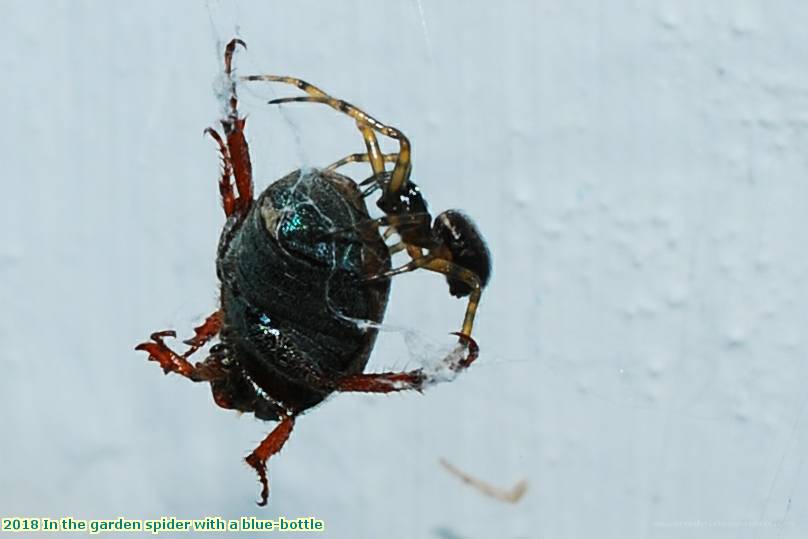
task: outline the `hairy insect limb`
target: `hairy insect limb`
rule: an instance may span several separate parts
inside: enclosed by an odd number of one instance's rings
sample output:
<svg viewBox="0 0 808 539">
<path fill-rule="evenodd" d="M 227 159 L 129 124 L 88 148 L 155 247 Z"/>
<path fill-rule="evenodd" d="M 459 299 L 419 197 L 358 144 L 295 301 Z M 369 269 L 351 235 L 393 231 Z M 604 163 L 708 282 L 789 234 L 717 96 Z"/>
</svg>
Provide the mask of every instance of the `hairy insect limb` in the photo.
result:
<svg viewBox="0 0 808 539">
<path fill-rule="evenodd" d="M 253 201 L 253 190 L 252 169 L 248 145 L 244 134 L 244 130 L 246 119 L 241 118 L 234 121 L 230 130 L 225 127 L 226 136 L 235 178 L 236 187 L 239 194 L 235 204 L 236 210 L 245 215 L 251 206 Z"/>
<path fill-rule="evenodd" d="M 260 506 L 266 505 L 269 491 L 266 470 L 266 462 L 270 456 L 280 451 L 290 434 L 294 423 L 294 417 L 284 410 L 278 404 L 255 392 L 250 392 L 252 386 L 240 371 L 234 371 L 222 362 L 223 357 L 212 353 L 204 362 L 193 365 L 186 359 L 217 334 L 221 326 L 221 312 L 217 311 L 208 317 L 204 323 L 195 329 L 195 336 L 183 342 L 191 346 L 186 353 L 179 355 L 164 344 L 163 337 L 175 337 L 174 331 L 157 332 L 151 335 L 152 342 L 139 344 L 135 349 L 148 352 L 150 360 L 158 361 L 166 373 L 175 372 L 195 382 L 210 382 L 214 400 L 218 406 L 227 409 L 234 409 L 244 412 L 253 412 L 261 418 L 271 420 L 280 418 L 281 421 L 266 438 L 245 460 L 258 473 L 262 488 Z"/>
<path fill-rule="evenodd" d="M 222 323 L 222 311 L 217 311 L 206 318 L 205 322 L 194 329 L 195 336 L 183 342 L 189 345 L 189 350 L 180 356 L 164 343 L 164 337 L 175 337 L 176 333 L 170 330 L 155 333 L 151 335 L 152 342 L 139 344 L 135 349 L 149 352 L 149 359 L 159 362 L 166 374 L 175 372 L 195 382 L 210 382 L 214 400 L 221 408 L 236 409 L 243 412 L 253 412 L 265 419 L 274 419 L 281 418 L 281 422 L 245 460 L 257 471 L 262 485 L 262 498 L 258 505 L 266 505 L 268 497 L 268 483 L 266 473 L 266 462 L 269 457 L 279 451 L 290 435 L 295 420 L 276 403 L 256 393 L 248 393 L 242 390 L 251 387 L 249 381 L 238 371 L 234 371 L 222 362 L 223 356 L 212 352 L 204 362 L 192 364 L 186 359 L 219 333 Z M 245 399 L 245 393 L 251 397 Z"/>
<path fill-rule="evenodd" d="M 195 335 L 191 338 L 182 342 L 192 347 L 182 356 L 187 357 L 206 344 L 220 332 L 223 320 L 221 311 L 217 310 L 206 318 L 202 324 L 194 329 Z"/>
<path fill-rule="evenodd" d="M 269 487 L 266 467 L 266 463 L 269 458 L 280 451 L 288 439 L 293 429 L 295 421 L 295 416 L 291 414 L 285 414 L 281 421 L 252 452 L 245 460 L 257 473 L 262 486 L 261 499 L 257 504 L 264 507 L 267 503 L 269 492 Z"/>
<path fill-rule="evenodd" d="M 222 170 L 219 185 L 219 189 L 225 214 L 228 218 L 235 210 L 236 202 L 232 183 L 233 169 L 229 151 L 225 143 L 217 131 L 209 126 L 204 132 L 212 137 L 218 145 L 222 161 Z"/>
<path fill-rule="evenodd" d="M 202 363 L 192 364 L 187 359 L 197 348 L 192 347 L 189 351 L 181 355 L 175 352 L 165 344 L 164 337 L 176 337 L 176 332 L 172 330 L 166 330 L 153 333 L 150 336 L 151 342 L 142 343 L 136 346 L 135 350 L 148 352 L 149 360 L 158 362 L 166 374 L 174 372 L 196 382 L 209 381 L 220 378 L 220 373 L 213 363 Z"/>
<path fill-rule="evenodd" d="M 386 393 L 410 390 L 420 391 L 434 379 L 428 370 L 422 368 L 404 372 L 368 373 L 350 375 L 341 379 L 335 390 L 345 392 L 361 392 Z M 459 372 L 469 367 L 477 359 L 479 352 L 479 348 L 475 340 L 464 333 L 454 333 L 466 347 L 469 353 L 457 361 L 450 354 L 445 366 L 452 371 Z"/>
<path fill-rule="evenodd" d="M 136 346 L 134 350 L 141 351 L 146 351 L 149 355 L 149 360 L 158 362 L 166 374 L 173 372 L 191 379 L 195 367 L 182 355 L 178 354 L 169 348 L 164 342 L 164 337 L 176 337 L 176 332 L 172 330 L 165 330 L 163 331 L 155 332 L 150 335 L 151 342 L 142 343 Z"/>
<path fill-rule="evenodd" d="M 224 56 L 225 74 L 230 79 L 230 93 L 229 104 L 230 110 L 226 118 L 221 120 L 225 137 L 224 142 L 220 135 L 212 128 L 208 128 L 205 132 L 211 135 L 218 144 L 224 161 L 224 168 L 220 182 L 220 191 L 227 216 L 237 211 L 241 216 L 246 215 L 253 201 L 253 191 L 252 170 L 248 146 L 244 133 L 246 119 L 238 116 L 238 101 L 236 89 L 236 82 L 232 75 L 233 55 L 238 44 L 246 49 L 246 45 L 241 39 L 232 39 L 226 47 Z M 230 181 L 231 177 L 235 179 L 235 184 L 238 196 L 234 197 Z"/>
<path fill-rule="evenodd" d="M 214 400 L 218 406 L 243 412 L 251 412 L 261 419 L 273 421 L 278 420 L 286 414 L 286 410 L 275 401 L 263 394 L 256 391 L 254 386 L 242 369 L 232 364 L 227 358 L 227 350 L 221 343 L 212 347 L 209 355 L 204 361 L 193 364 L 186 359 L 220 332 L 221 324 L 221 312 L 217 311 L 208 317 L 204 323 L 195 329 L 195 336 L 185 341 L 190 347 L 182 356 L 170 349 L 164 342 L 164 337 L 174 337 L 176 332 L 170 331 L 157 332 L 151 335 L 152 342 L 142 343 L 135 348 L 149 353 L 149 359 L 160 363 L 165 373 L 174 372 L 183 376 L 194 382 L 209 382 Z"/>
<path fill-rule="evenodd" d="M 213 338 L 220 333 L 222 322 L 222 311 L 216 311 L 207 317 L 205 321 L 194 329 L 195 336 L 183 342 L 190 347 L 184 354 L 179 354 L 170 349 L 164 342 L 165 337 L 176 338 L 176 332 L 172 330 L 166 330 L 152 333 L 150 337 L 151 342 L 141 343 L 134 350 L 145 351 L 149 353 L 149 360 L 157 361 L 161 366 L 166 374 L 174 372 L 195 381 L 209 380 L 204 369 L 199 372 L 199 362 L 196 367 L 188 361 L 189 357 Z"/>
</svg>

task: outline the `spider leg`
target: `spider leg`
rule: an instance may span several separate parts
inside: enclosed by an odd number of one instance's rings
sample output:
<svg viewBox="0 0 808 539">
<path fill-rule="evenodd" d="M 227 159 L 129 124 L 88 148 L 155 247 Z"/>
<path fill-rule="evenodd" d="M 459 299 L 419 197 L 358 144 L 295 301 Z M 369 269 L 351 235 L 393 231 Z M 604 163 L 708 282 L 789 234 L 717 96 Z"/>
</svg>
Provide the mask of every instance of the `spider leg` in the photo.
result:
<svg viewBox="0 0 808 539">
<path fill-rule="evenodd" d="M 454 263 L 443 258 L 438 257 L 426 263 L 422 267 L 427 270 L 443 274 L 447 277 L 459 280 L 467 284 L 471 290 L 468 301 L 461 332 L 470 338 L 477 309 L 481 298 L 482 288 L 479 277 L 473 272 Z"/>
<path fill-rule="evenodd" d="M 399 142 L 399 148 L 398 157 L 393 170 L 390 183 L 390 190 L 391 196 L 401 192 L 409 178 L 411 167 L 410 155 L 411 153 L 409 140 L 403 133 L 392 127 L 385 125 L 349 103 L 345 101 L 330 97 L 312 96 L 298 97 L 282 98 L 271 100 L 268 104 L 280 104 L 292 102 L 310 102 L 326 104 L 337 110 L 346 114 L 358 121 L 369 125 L 375 130 Z"/>
<path fill-rule="evenodd" d="M 435 254 L 417 256 L 421 252 L 420 248 L 405 244 L 405 247 L 413 260 L 397 268 L 370 276 L 365 280 L 372 281 L 389 278 L 394 276 L 413 271 L 420 268 L 443 274 L 448 277 L 462 281 L 468 285 L 471 290 L 462 328 L 461 334 L 470 338 L 476 313 L 481 296 L 482 287 L 478 276 L 473 272 Z"/>
<path fill-rule="evenodd" d="M 290 413 L 285 413 L 282 418 L 281 421 L 252 452 L 245 460 L 257 473 L 262 486 L 261 499 L 257 504 L 264 507 L 267 503 L 269 492 L 269 488 L 267 476 L 266 463 L 269 458 L 280 451 L 288 439 L 293 429 L 295 421 L 295 416 Z"/>
<path fill-rule="evenodd" d="M 355 230 L 366 231 L 373 231 L 381 227 L 390 227 L 385 232 L 383 237 L 386 239 L 393 235 L 401 227 L 411 225 L 426 225 L 428 228 L 430 221 L 430 215 L 423 213 L 415 213 L 413 214 L 398 214 L 386 215 L 378 218 L 361 221 L 349 227 L 338 228 L 324 234 L 324 236 L 337 236 L 347 232 Z"/>
<path fill-rule="evenodd" d="M 285 76 L 265 75 L 244 76 L 242 80 L 279 82 L 295 86 L 310 95 L 305 97 L 282 98 L 271 100 L 269 104 L 278 104 L 290 102 L 313 102 L 326 104 L 335 109 L 348 115 L 356 121 L 368 147 L 369 153 L 373 152 L 371 146 L 375 146 L 378 152 L 378 144 L 375 140 L 375 136 L 368 135 L 369 131 L 373 130 L 398 141 L 399 145 L 399 152 L 390 182 L 390 192 L 395 195 L 401 191 L 409 178 L 411 167 L 410 156 L 411 152 L 409 139 L 400 131 L 393 127 L 385 125 L 360 109 L 345 101 L 332 97 L 319 88 L 307 82 L 297 78 Z M 378 174 L 380 170 L 379 161 L 371 157 L 374 174 Z"/>
<path fill-rule="evenodd" d="M 376 141 L 375 133 L 371 130 L 367 130 L 367 134 L 371 136 L 374 143 L 368 143 L 368 138 L 365 138 L 368 149 L 368 153 L 357 153 L 351 154 L 329 165 L 326 170 L 334 171 L 338 168 L 350 163 L 367 162 L 371 162 L 373 170 L 373 175 L 361 183 L 360 186 L 373 184 L 362 192 L 364 198 L 382 186 L 384 177 L 390 177 L 385 168 L 383 163 L 394 162 L 398 160 L 398 153 L 379 154 L 375 159 L 379 159 L 383 162 L 378 164 L 374 161 L 373 152 L 378 152 L 378 145 Z"/>
<path fill-rule="evenodd" d="M 357 121 L 356 124 L 363 137 L 366 145 L 368 158 L 375 178 L 380 178 L 386 171 L 383 155 L 380 149 L 377 137 L 374 131 L 365 122 Z"/>
<path fill-rule="evenodd" d="M 362 134 L 366 144 L 368 160 L 370 163 L 375 176 L 384 172 L 384 162 L 375 133 L 362 118 L 354 117 L 357 127 Z M 261 81 L 280 82 L 297 86 L 300 89 L 312 96 L 330 99 L 334 99 L 321 89 L 303 80 L 291 77 L 266 75 L 244 77 L 244 80 L 257 81 Z"/>
<path fill-rule="evenodd" d="M 406 244 L 403 242 L 399 242 L 395 244 L 390 246 L 388 250 L 391 255 L 395 254 L 402 251 L 406 250 Z M 387 234 L 387 232 L 393 231 L 391 234 L 395 232 L 393 229 L 388 229 L 385 233 L 385 237 Z"/>
<path fill-rule="evenodd" d="M 350 163 L 367 162 L 371 159 L 368 153 L 353 153 L 327 166 L 326 169 L 332 171 L 345 165 Z M 381 156 L 384 162 L 395 162 L 398 157 L 398 153 L 390 153 L 388 154 L 382 154 Z M 368 182 L 369 184 L 375 178 L 375 174 Z"/>
</svg>

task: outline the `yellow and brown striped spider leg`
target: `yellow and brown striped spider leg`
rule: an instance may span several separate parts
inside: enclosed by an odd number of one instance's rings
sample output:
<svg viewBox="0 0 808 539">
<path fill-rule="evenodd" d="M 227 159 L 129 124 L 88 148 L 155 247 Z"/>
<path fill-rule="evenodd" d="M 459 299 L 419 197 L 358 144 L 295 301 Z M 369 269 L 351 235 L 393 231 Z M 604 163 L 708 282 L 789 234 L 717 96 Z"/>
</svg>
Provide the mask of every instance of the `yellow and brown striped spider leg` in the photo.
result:
<svg viewBox="0 0 808 539">
<path fill-rule="evenodd" d="M 408 263 L 368 278 L 368 281 L 389 278 L 421 268 L 445 275 L 446 277 L 464 282 L 471 289 L 461 332 L 465 336 L 470 337 L 472 330 L 475 316 L 481 297 L 482 286 L 479 277 L 473 272 L 435 254 L 429 254 L 414 258 Z M 407 248 L 411 255 L 414 254 Z"/>
<path fill-rule="evenodd" d="M 303 97 L 294 97 L 274 99 L 268 103 L 273 104 L 279 104 L 291 102 L 312 102 L 325 104 L 353 118 L 362 133 L 371 155 L 370 159 L 375 175 L 383 170 L 383 165 L 379 158 L 380 154 L 373 130 L 398 141 L 399 145 L 398 157 L 391 178 L 389 188 L 390 193 L 397 194 L 403 189 L 409 177 L 411 168 L 411 146 L 409 140 L 402 132 L 395 128 L 384 124 L 353 105 L 343 100 L 334 98 L 319 88 L 305 81 L 294 77 L 270 75 L 253 75 L 242 78 L 248 81 L 263 81 L 278 82 L 293 85 L 310 95 Z"/>
<path fill-rule="evenodd" d="M 333 171 L 341 167 L 351 163 L 361 163 L 370 161 L 370 157 L 368 153 L 353 153 L 327 166 L 325 170 Z M 390 153 L 388 154 L 381 154 L 383 161 L 387 163 L 396 161 L 398 157 L 398 153 Z"/>
<path fill-rule="evenodd" d="M 400 234 L 402 230 L 425 229 L 428 234 L 431 224 L 431 216 L 427 213 L 415 213 L 413 214 L 398 214 L 386 215 L 378 218 L 361 221 L 353 225 L 349 228 L 341 228 L 330 231 L 327 235 L 330 237 L 338 236 L 352 230 L 357 230 L 374 231 L 382 227 L 387 227 L 382 236 L 385 241 L 395 234 Z M 407 245 L 403 240 L 394 246 L 395 250 L 390 247 L 390 253 L 393 254 L 407 249 Z"/>
</svg>

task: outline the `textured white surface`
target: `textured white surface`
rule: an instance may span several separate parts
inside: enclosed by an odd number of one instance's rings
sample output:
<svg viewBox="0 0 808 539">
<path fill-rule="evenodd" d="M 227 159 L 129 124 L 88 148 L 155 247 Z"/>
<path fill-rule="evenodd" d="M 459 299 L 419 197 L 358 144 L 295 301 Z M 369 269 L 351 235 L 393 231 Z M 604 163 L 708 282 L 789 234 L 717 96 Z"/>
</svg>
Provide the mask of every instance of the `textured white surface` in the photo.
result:
<svg viewBox="0 0 808 539">
<path fill-rule="evenodd" d="M 610 1 L 358 2 L 7 2 L 0 19 L 3 119 L 0 224 L 0 367 L 0 512 L 13 515 L 148 518 L 159 517 L 312 515 L 326 520 L 327 537 L 446 538 L 801 538 L 808 535 L 808 392 L 806 388 L 808 261 L 804 255 L 808 206 L 808 4 L 797 2 Z M 217 154 L 201 129 L 216 122 L 220 104 L 214 91 L 222 43 L 237 33 L 250 47 L 236 58 L 239 72 L 300 75 L 404 130 L 415 143 L 415 176 L 435 211 L 459 206 L 475 217 L 494 254 L 495 273 L 478 315 L 479 363 L 458 379 L 418 395 L 339 395 L 302 418 L 288 445 L 269 465 L 273 491 L 269 509 L 256 508 L 257 480 L 241 459 L 271 426 L 216 408 L 206 387 L 168 376 L 131 349 L 154 329 L 174 328 L 187 337 L 193 324 L 216 307 L 214 252 L 222 217 L 217 197 Z M 296 90 L 255 85 L 242 90 L 258 188 L 301 165 L 319 166 L 363 147 L 349 119 L 317 106 L 267 107 L 264 101 Z M 412 366 L 427 343 L 452 344 L 446 333 L 459 327 L 463 304 L 450 298 L 440 278 L 424 274 L 397 279 L 386 322 L 419 332 L 409 348 L 399 332 L 386 333 L 371 363 L 376 369 Z M 519 505 L 501 505 L 464 486 L 437 464 L 440 457 L 503 488 L 525 477 L 531 486 Z"/>
</svg>

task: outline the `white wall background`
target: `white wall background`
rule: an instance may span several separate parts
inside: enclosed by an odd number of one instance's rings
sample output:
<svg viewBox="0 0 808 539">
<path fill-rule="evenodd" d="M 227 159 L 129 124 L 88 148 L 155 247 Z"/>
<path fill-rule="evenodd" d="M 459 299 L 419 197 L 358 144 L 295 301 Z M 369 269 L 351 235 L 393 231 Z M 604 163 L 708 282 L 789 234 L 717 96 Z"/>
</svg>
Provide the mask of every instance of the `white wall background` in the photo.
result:
<svg viewBox="0 0 808 539">
<path fill-rule="evenodd" d="M 354 2 L 283 1 L 241 2 L 3 2 L 0 29 L 3 116 L 0 215 L 0 512 L 6 515 L 152 518 L 161 517 L 313 515 L 326 520 L 327 537 L 476 539 L 489 538 L 802 538 L 808 534 L 808 403 L 806 354 L 808 181 L 808 5 L 801 2 L 602 1 Z M 255 507 L 259 484 L 242 459 L 272 426 L 218 408 L 206 387 L 169 375 L 131 349 L 154 329 L 177 328 L 183 336 L 216 306 L 215 245 L 223 219 L 217 196 L 217 154 L 201 129 L 216 122 L 221 107 L 214 90 L 222 44 L 235 34 L 249 42 L 236 61 L 239 72 L 301 75 L 406 131 L 415 144 L 415 176 L 436 211 L 459 206 L 475 217 L 490 242 L 496 269 L 478 318 L 479 364 L 453 383 L 410 396 L 339 395 L 302 418 L 284 452 L 270 461 L 272 495 L 269 509 Z M 259 189 L 296 167 L 323 165 L 363 147 L 350 120 L 319 106 L 266 107 L 267 98 L 297 93 L 284 87 L 253 86 L 241 89 Z M 446 333 L 458 329 L 463 309 L 434 274 L 414 274 L 396 280 L 386 322 L 419 332 L 410 357 L 399 332 L 386 333 L 371 363 L 377 369 L 417 365 L 420 345 L 452 343 Z M 526 477 L 531 487 L 521 503 L 509 506 L 483 497 L 437 466 L 440 456 L 483 479 L 504 487 Z"/>
</svg>

